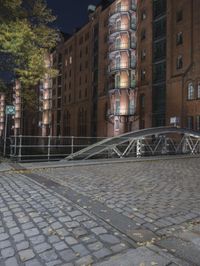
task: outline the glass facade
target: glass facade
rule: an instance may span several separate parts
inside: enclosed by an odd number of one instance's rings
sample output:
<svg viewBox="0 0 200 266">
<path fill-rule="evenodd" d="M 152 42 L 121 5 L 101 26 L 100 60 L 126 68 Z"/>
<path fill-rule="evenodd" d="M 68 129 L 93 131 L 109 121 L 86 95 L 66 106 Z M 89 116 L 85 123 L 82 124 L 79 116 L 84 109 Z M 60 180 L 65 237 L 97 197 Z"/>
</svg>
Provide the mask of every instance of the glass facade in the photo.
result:
<svg viewBox="0 0 200 266">
<path fill-rule="evenodd" d="M 153 3 L 153 75 L 152 98 L 152 114 L 153 112 L 152 121 L 152 125 L 156 127 L 157 126 L 165 126 L 166 98 L 166 30 L 167 30 L 166 26 L 166 22 L 167 0 L 154 0 Z"/>
</svg>

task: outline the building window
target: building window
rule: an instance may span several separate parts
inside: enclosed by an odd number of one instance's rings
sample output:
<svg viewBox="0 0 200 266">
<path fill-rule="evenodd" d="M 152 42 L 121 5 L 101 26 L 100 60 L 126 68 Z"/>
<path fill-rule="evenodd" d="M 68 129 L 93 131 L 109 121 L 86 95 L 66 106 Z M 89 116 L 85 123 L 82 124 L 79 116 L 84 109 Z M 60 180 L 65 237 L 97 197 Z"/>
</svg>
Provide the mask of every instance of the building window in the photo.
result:
<svg viewBox="0 0 200 266">
<path fill-rule="evenodd" d="M 197 96 L 199 100 L 200 98 L 200 82 L 199 80 L 197 87 Z"/>
<path fill-rule="evenodd" d="M 141 60 L 144 61 L 146 57 L 146 49 L 143 49 L 141 53 Z"/>
<path fill-rule="evenodd" d="M 72 64 L 72 56 L 70 56 L 69 61 L 70 64 Z"/>
<path fill-rule="evenodd" d="M 115 78 L 115 88 L 120 88 L 120 75 L 116 75 Z"/>
<path fill-rule="evenodd" d="M 146 18 L 146 12 L 144 11 L 142 11 L 141 16 L 141 20 L 145 20 Z"/>
<path fill-rule="evenodd" d="M 144 112 L 145 106 L 145 96 L 146 95 L 142 94 L 140 96 L 140 100 L 139 98 L 140 102 L 139 100 L 140 104 L 140 108 L 141 112 Z"/>
<path fill-rule="evenodd" d="M 183 65 L 183 60 L 182 55 L 179 55 L 177 59 L 176 69 L 182 69 Z"/>
<path fill-rule="evenodd" d="M 153 17 L 155 18 L 163 15 L 166 11 L 166 5 L 167 1 L 165 0 L 154 0 L 153 3 Z"/>
<path fill-rule="evenodd" d="M 196 130 L 200 131 L 200 116 L 199 114 L 196 118 Z"/>
<path fill-rule="evenodd" d="M 116 57 L 116 68 L 120 68 L 121 60 L 121 59 L 120 56 Z"/>
<path fill-rule="evenodd" d="M 146 30 L 144 29 L 142 29 L 141 34 L 141 40 L 144 40 L 146 37 Z"/>
<path fill-rule="evenodd" d="M 142 69 L 144 70 L 141 70 L 141 79 L 142 81 L 146 80 L 146 70 Z"/>
<path fill-rule="evenodd" d="M 189 129 L 193 129 L 193 118 L 194 117 L 190 116 L 188 117 L 187 118 L 187 128 Z"/>
<path fill-rule="evenodd" d="M 162 19 L 161 19 L 155 22 L 154 23 L 153 28 L 154 26 L 153 33 L 154 39 L 159 39 L 157 38 L 165 37 L 166 33 L 166 19 L 164 18 Z"/>
<path fill-rule="evenodd" d="M 183 12 L 184 11 L 180 10 L 176 12 L 176 20 L 177 24 L 178 22 L 182 21 L 183 17 Z"/>
<path fill-rule="evenodd" d="M 132 116 L 135 112 L 135 103 L 134 99 L 131 99 L 129 103 L 129 112 Z"/>
<path fill-rule="evenodd" d="M 179 45 L 183 44 L 183 34 L 184 33 L 181 32 L 177 33 L 176 38 L 176 44 Z"/>
<path fill-rule="evenodd" d="M 116 49 L 120 49 L 121 45 L 121 38 L 119 37 L 117 37 L 115 41 L 115 47 Z"/>
<path fill-rule="evenodd" d="M 115 130 L 119 130 L 119 120 L 115 120 Z"/>
<path fill-rule="evenodd" d="M 154 64 L 153 69 L 153 81 L 156 82 L 162 81 L 166 80 L 166 63 L 164 62 L 160 63 L 158 63 Z"/>
<path fill-rule="evenodd" d="M 120 113 L 120 101 L 118 98 L 115 103 L 115 109 L 116 115 L 119 115 Z"/>
<path fill-rule="evenodd" d="M 192 82 L 188 84 L 188 100 L 193 100 L 195 97 L 195 90 Z"/>
<path fill-rule="evenodd" d="M 153 51 L 153 59 L 156 61 L 163 59 L 166 57 L 166 40 L 161 40 L 159 41 L 154 44 Z"/>
</svg>

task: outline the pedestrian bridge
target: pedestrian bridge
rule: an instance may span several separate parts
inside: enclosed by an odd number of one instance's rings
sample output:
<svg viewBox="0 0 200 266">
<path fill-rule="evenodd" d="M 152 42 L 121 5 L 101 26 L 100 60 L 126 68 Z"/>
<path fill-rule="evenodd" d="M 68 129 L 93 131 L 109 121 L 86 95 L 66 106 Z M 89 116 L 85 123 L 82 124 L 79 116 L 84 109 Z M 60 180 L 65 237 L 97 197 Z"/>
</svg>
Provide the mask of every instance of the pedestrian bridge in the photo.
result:
<svg viewBox="0 0 200 266">
<path fill-rule="evenodd" d="M 88 147 L 69 155 L 65 160 L 82 160 L 102 158 L 114 158 L 137 157 L 163 155 L 188 154 L 195 155 L 200 153 L 200 132 L 195 131 L 182 128 L 174 127 L 158 127 L 154 128 L 150 128 L 126 133 L 115 137 L 107 138 Z"/>
</svg>

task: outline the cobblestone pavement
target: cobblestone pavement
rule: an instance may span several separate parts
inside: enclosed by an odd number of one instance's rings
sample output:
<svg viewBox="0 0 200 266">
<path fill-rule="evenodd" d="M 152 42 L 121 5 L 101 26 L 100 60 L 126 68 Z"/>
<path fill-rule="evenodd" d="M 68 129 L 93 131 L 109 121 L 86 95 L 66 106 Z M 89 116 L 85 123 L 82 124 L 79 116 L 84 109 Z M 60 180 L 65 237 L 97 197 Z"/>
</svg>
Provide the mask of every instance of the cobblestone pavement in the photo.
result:
<svg viewBox="0 0 200 266">
<path fill-rule="evenodd" d="M 11 173 L 4 173 L 0 178 L 0 248 L 1 254 L 0 261 L 0 265 L 12 266 L 21 265 L 31 266 L 48 265 L 73 265 L 68 263 L 72 263 L 76 265 L 87 265 L 99 261 L 105 257 L 124 251 L 130 246 L 119 232 L 107 224 L 94 217 L 86 211 L 75 206 L 69 201 L 64 199 L 55 193 L 50 189 L 43 187 L 21 174 Z"/>
<path fill-rule="evenodd" d="M 187 159 L 165 160 L 156 160 L 140 162 L 124 162 L 96 165 L 68 166 L 64 167 L 16 171 L 3 171 L 0 174 L 0 266 L 52 266 L 56 265 L 64 266 L 78 265 L 119 266 L 200 266 L 200 158 L 189 158 Z"/>
<path fill-rule="evenodd" d="M 98 165 L 92 165 L 72 167 L 57 169 L 36 170 L 37 173 L 72 189 L 78 193 L 89 197 L 102 203 L 108 207 L 129 218 L 145 228 L 150 230 L 156 232 L 169 226 L 181 224 L 192 219 L 200 217 L 200 158 L 189 159 L 149 161 L 140 162 Z"/>
</svg>

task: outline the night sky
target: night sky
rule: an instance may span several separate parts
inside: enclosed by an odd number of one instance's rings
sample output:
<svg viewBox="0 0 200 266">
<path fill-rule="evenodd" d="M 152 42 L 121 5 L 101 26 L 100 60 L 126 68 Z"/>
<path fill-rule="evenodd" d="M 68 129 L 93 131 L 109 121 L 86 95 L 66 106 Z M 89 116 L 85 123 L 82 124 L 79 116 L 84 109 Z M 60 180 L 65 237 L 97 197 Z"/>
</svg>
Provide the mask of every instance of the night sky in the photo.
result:
<svg viewBox="0 0 200 266">
<path fill-rule="evenodd" d="M 81 26 L 85 23 L 87 22 L 87 9 L 88 5 L 92 4 L 96 4 L 100 2 L 100 0 L 46 0 L 49 8 L 53 10 L 53 14 L 57 16 L 57 20 L 55 24 L 57 28 L 66 33 L 73 33 L 73 30 Z"/>
</svg>

